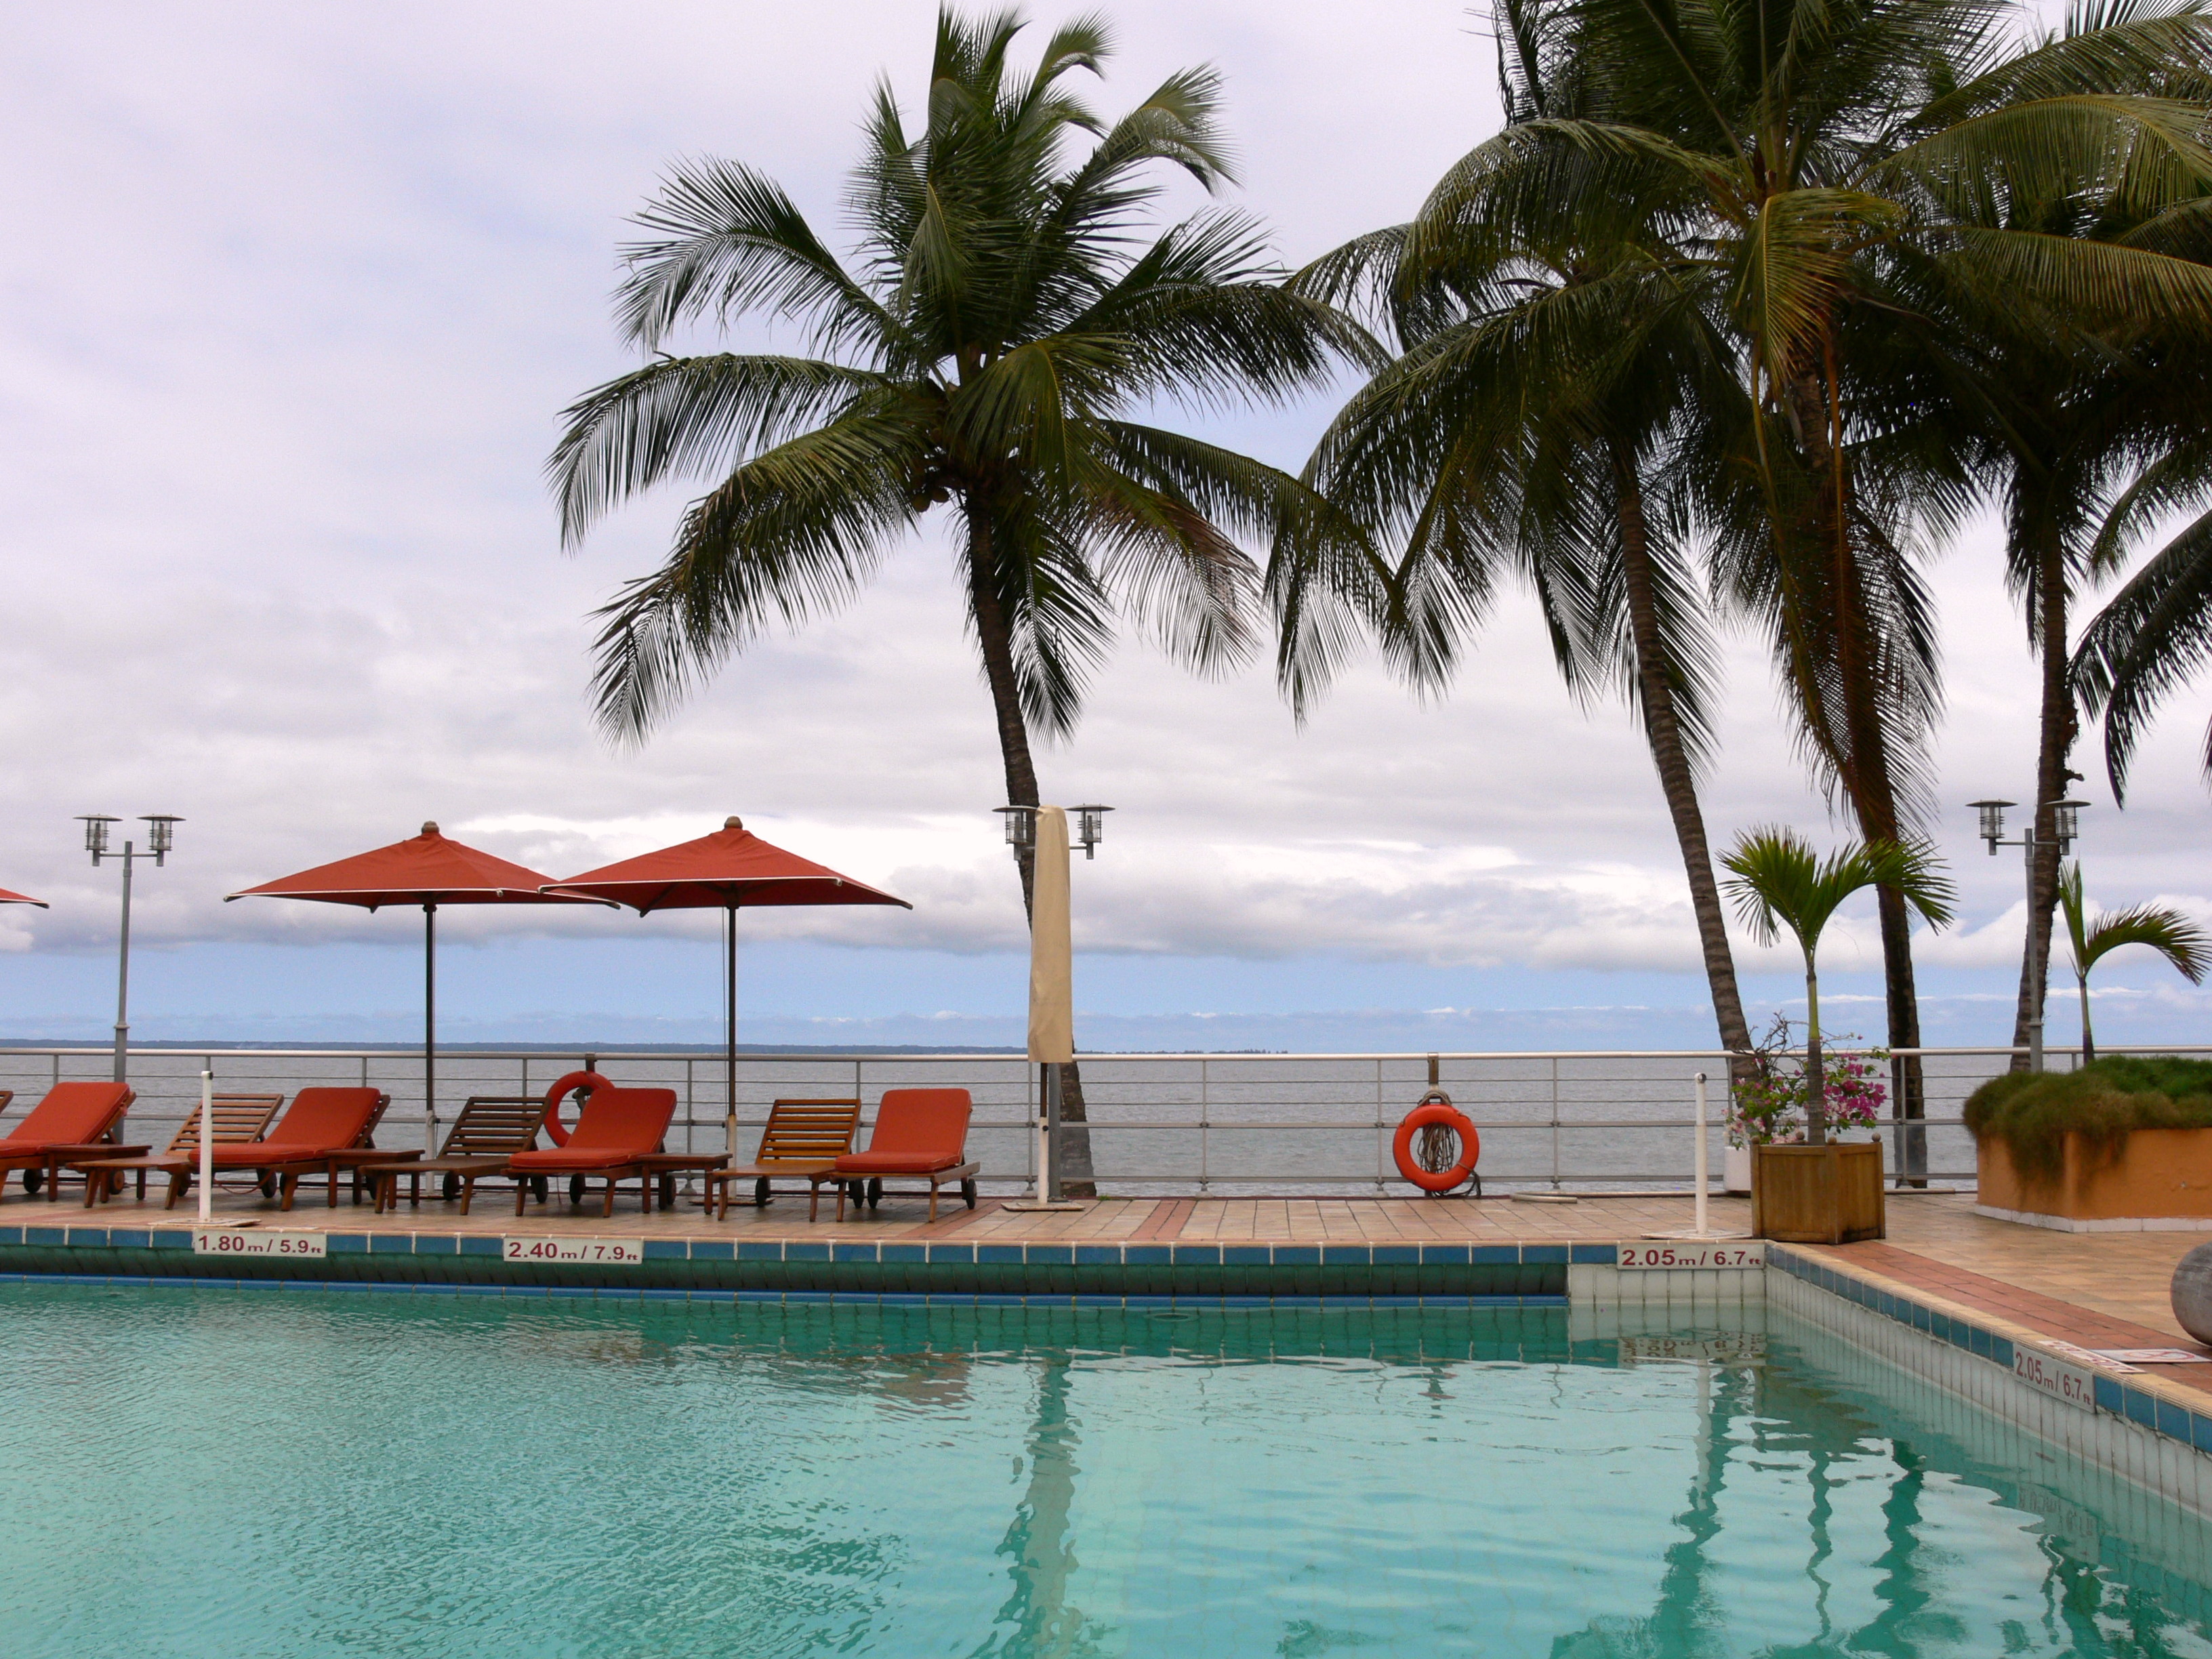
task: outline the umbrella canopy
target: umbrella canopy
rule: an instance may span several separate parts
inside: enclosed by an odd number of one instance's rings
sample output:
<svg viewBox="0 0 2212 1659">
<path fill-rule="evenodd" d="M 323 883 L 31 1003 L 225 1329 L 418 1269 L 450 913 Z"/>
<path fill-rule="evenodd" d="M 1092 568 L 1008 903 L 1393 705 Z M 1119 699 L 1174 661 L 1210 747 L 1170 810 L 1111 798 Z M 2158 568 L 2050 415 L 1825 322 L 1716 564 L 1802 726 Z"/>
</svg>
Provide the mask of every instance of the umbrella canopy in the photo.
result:
<svg viewBox="0 0 2212 1659">
<path fill-rule="evenodd" d="M 731 816 L 719 832 L 592 870 L 546 888 L 549 895 L 584 896 L 621 903 L 644 914 L 674 908 L 718 908 L 725 911 L 726 1121 L 732 1138 L 735 1132 L 736 911 L 746 907 L 846 904 L 912 906 L 907 902 L 773 845 L 747 831 L 738 817 Z"/>
<path fill-rule="evenodd" d="M 435 1152 L 434 1018 L 434 915 L 439 906 L 449 904 L 521 904 L 598 902 L 585 896 L 549 892 L 550 880 L 544 874 L 442 836 L 435 822 L 426 822 L 417 836 L 230 894 L 225 902 L 248 896 L 286 897 L 354 905 L 373 912 L 386 905 L 421 906 L 425 918 L 425 1023 L 424 1042 L 426 1107 L 430 1150 Z"/>
<path fill-rule="evenodd" d="M 49 908 L 45 902 L 4 889 L 0 889 L 0 903 L 21 903 L 34 905 L 40 908 Z"/>
</svg>

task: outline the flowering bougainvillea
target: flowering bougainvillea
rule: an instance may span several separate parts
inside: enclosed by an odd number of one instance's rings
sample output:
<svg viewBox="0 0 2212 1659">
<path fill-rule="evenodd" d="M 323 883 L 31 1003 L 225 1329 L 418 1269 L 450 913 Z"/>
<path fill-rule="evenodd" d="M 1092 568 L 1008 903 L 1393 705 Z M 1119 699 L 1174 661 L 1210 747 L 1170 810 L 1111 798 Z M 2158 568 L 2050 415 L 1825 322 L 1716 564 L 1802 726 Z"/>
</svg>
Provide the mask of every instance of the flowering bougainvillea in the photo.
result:
<svg viewBox="0 0 2212 1659">
<path fill-rule="evenodd" d="M 1805 1133 L 1807 1084 L 1802 1054 L 1795 1051 L 1792 1022 L 1779 1015 L 1754 1048 L 1734 1090 L 1726 1124 L 1729 1145 L 1737 1146 L 1802 1140 Z M 1829 1048 L 1824 1044 L 1825 1118 L 1830 1129 L 1869 1126 L 1878 1121 L 1887 1097 L 1886 1074 L 1889 1055 L 1885 1049 Z M 1835 1033 L 1838 1044 L 1860 1041 L 1855 1033 Z"/>
</svg>

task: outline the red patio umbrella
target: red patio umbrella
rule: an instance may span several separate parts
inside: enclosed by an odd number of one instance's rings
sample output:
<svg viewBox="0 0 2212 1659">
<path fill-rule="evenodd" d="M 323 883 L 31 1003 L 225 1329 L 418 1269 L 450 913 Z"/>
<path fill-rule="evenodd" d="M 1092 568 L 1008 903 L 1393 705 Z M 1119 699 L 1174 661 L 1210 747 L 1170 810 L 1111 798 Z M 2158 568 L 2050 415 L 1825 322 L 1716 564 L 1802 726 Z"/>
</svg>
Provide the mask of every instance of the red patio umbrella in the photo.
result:
<svg viewBox="0 0 2212 1659">
<path fill-rule="evenodd" d="M 866 904 L 913 908 L 908 902 L 770 844 L 744 830 L 739 817 L 728 817 L 722 830 L 697 839 L 610 865 L 549 886 L 548 893 L 589 896 L 634 908 L 641 916 L 658 909 L 718 908 L 725 912 L 726 1125 L 735 1152 L 736 914 L 740 908 L 763 906 Z"/>
<path fill-rule="evenodd" d="M 556 902 L 604 902 L 583 896 L 549 893 L 550 879 L 541 873 L 442 836 L 435 822 L 425 822 L 418 836 L 230 894 L 225 902 L 252 896 L 277 896 L 356 905 L 373 912 L 386 905 L 420 905 L 425 916 L 425 1097 L 430 1152 L 436 1149 L 434 1066 L 434 915 L 441 904 L 527 904 Z"/>
<path fill-rule="evenodd" d="M 34 905 L 40 908 L 49 908 L 45 902 L 4 889 L 0 889 L 0 904 L 11 903 L 21 903 Z"/>
</svg>

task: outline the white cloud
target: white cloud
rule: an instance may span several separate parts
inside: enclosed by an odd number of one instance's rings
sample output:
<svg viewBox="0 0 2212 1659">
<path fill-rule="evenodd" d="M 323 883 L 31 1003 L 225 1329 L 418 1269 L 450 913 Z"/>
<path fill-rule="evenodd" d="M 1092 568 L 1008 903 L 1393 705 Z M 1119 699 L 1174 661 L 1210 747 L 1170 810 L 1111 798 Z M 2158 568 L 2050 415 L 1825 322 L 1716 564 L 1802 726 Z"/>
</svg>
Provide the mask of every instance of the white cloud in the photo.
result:
<svg viewBox="0 0 2212 1659">
<path fill-rule="evenodd" d="M 833 31 L 809 8 L 672 3 L 637 15 L 584 5 L 385 6 L 375 15 L 303 7 L 49 8 L 21 17 L 7 66 L 0 339 L 1 544 L 10 567 L 11 657 L 0 701 L 12 812 L 0 839 L 0 882 L 53 900 L 52 912 L 0 917 L 0 950 L 85 951 L 112 939 L 116 878 L 76 851 L 76 812 L 184 812 L 178 857 L 140 882 L 136 927 L 147 942 L 395 940 L 403 924 L 317 905 L 220 902 L 237 887 L 410 834 L 424 817 L 556 875 L 709 830 L 733 811 L 772 839 L 913 899 L 915 912 L 812 911 L 747 919 L 765 935 L 978 951 L 1019 942 L 1018 902 L 994 818 L 1002 775 L 940 546 L 916 546 L 852 610 L 748 653 L 642 751 L 612 751 L 591 732 L 585 699 L 589 609 L 658 555 L 678 496 L 618 516 L 573 561 L 559 556 L 538 472 L 563 402 L 626 364 L 605 319 L 614 243 L 668 158 L 706 150 L 758 162 L 831 225 L 862 100 L 881 67 L 914 86 L 934 0 L 844 5 Z M 1091 948 L 1122 952 L 1693 972 L 1698 959 L 1685 886 L 1657 787 L 1625 712 L 1572 706 L 1524 602 L 1507 602 L 1447 702 L 1419 705 L 1366 664 L 1297 732 L 1260 669 L 1222 684 L 1195 682 L 1130 643 L 1102 674 L 1081 733 L 1040 758 L 1048 794 L 1115 803 L 1106 848 L 1079 872 L 1079 928 Z M 1459 8 L 1133 3 L 1115 9 L 1127 52 L 1099 100 L 1126 106 L 1176 64 L 1210 58 L 1226 68 L 1248 190 L 1296 259 L 1407 209 L 1494 120 L 1489 47 Z M 1935 773 L 1947 803 L 2021 790 L 2032 766 L 2033 677 L 1984 525 L 1930 574 L 1944 621 L 1951 700 Z M 2203 698 L 2185 698 L 2145 750 L 2131 810 L 2087 815 L 2091 888 L 2105 902 L 2195 885 L 2206 808 L 2192 754 Z M 1712 836 L 1771 819 L 1831 833 L 1796 765 L 1759 647 L 1730 646 L 1721 761 L 1706 793 Z M 1940 826 L 1965 888 L 1965 925 L 1923 945 L 1926 963 L 2006 981 L 2017 951 L 2017 854 L 1984 860 L 1955 804 Z M 1328 412 L 1320 403 L 1210 429 L 1294 464 Z M 452 916 L 455 937 L 604 932 L 602 916 Z M 1878 960 L 1870 916 L 1839 921 L 1823 964 L 1846 972 Z M 1781 946 L 1743 954 L 1747 969 L 1795 970 Z"/>
</svg>

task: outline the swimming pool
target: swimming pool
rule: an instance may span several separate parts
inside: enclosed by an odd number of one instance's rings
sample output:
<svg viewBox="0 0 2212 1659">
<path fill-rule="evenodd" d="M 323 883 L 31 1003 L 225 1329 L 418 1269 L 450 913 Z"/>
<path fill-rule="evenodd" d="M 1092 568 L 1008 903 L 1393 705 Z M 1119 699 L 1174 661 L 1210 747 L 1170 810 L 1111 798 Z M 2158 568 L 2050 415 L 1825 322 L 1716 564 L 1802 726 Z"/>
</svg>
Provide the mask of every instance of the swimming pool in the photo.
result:
<svg viewBox="0 0 2212 1659">
<path fill-rule="evenodd" d="M 1863 1359 L 1813 1328 L 1754 1313 L 1749 1328 L 1577 1340 L 1565 1310 L 1170 1314 L 1077 1310 L 723 1305 L 24 1285 L 0 1285 L 0 1582 L 9 1587 L 0 1649 L 27 1656 L 1531 1656 L 1537 1659 L 1655 1659 L 1820 1650 L 1861 1654 L 2212 1655 L 2212 1540 L 2202 1522 L 2096 1475 L 1912 1382 L 1870 1388 Z"/>
</svg>

